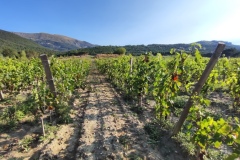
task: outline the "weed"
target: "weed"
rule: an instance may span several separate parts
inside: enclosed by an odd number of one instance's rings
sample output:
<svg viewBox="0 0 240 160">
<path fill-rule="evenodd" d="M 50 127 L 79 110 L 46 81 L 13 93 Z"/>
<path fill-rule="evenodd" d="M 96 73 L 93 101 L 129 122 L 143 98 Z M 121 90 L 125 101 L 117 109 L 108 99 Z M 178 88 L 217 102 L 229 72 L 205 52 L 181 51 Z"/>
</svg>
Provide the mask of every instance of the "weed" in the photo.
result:
<svg viewBox="0 0 240 160">
<path fill-rule="evenodd" d="M 126 112 L 123 116 L 123 117 L 128 118 L 128 114 Z"/>
<path fill-rule="evenodd" d="M 158 141 L 160 138 L 160 134 L 161 136 L 159 129 L 158 131 L 158 127 L 156 127 L 156 123 L 152 122 L 151 123 L 147 123 L 144 127 L 144 129 L 149 136 L 150 138 L 151 139 L 155 141 Z"/>
<path fill-rule="evenodd" d="M 179 96 L 174 99 L 173 107 L 176 108 L 183 108 L 185 105 L 187 101 L 187 98 L 189 97 L 183 96 Z"/>
<path fill-rule="evenodd" d="M 1 122 L 0 125 L 0 132 L 5 132 L 13 130 L 16 130 L 14 129 L 18 126 L 17 125 L 16 121 L 8 121 L 7 123 Z"/>
<path fill-rule="evenodd" d="M 16 116 L 15 117 L 16 108 L 14 106 L 10 106 L 6 108 L 4 114 L 3 113 L 3 118 L 9 120 L 10 121 L 15 120 Z"/>
<path fill-rule="evenodd" d="M 111 103 L 113 103 L 113 105 L 118 105 L 119 104 L 117 100 L 115 100 Z"/>
<path fill-rule="evenodd" d="M 73 120 L 70 116 L 70 112 L 71 110 L 69 106 L 67 104 L 63 103 L 59 103 L 58 105 L 57 103 L 57 109 L 56 111 L 59 118 L 58 121 L 60 123 L 72 123 L 73 121 Z"/>
<path fill-rule="evenodd" d="M 132 95 L 128 94 L 122 94 L 122 97 L 124 101 L 129 102 L 133 100 L 133 99 Z"/>
<path fill-rule="evenodd" d="M 182 108 L 174 108 L 173 113 L 176 117 L 180 117 L 180 116 L 182 112 Z"/>
<path fill-rule="evenodd" d="M 174 126 L 174 124 L 169 120 L 161 120 L 159 123 L 161 124 L 161 128 L 167 130 L 171 130 Z"/>
<path fill-rule="evenodd" d="M 20 151 L 25 152 L 26 152 L 31 148 L 31 144 L 33 141 L 33 140 L 32 136 L 25 136 L 19 143 L 19 147 Z"/>
<path fill-rule="evenodd" d="M 124 147 L 128 147 L 127 146 L 129 143 L 130 137 L 127 135 L 123 135 L 119 137 L 119 143 L 121 143 Z"/>
<path fill-rule="evenodd" d="M 5 99 L 0 101 L 0 104 L 8 105 L 12 105 L 13 101 L 11 97 L 9 97 L 5 98 Z"/>
<path fill-rule="evenodd" d="M 113 118 L 116 118 L 116 114 L 114 113 L 112 113 Z"/>
<path fill-rule="evenodd" d="M 22 117 L 22 116 L 21 112 L 16 111 L 16 107 L 14 106 L 8 106 L 10 107 L 6 107 L 0 114 L 1 125 L 0 130 L 11 130 L 15 128 L 17 124 L 19 119 L 17 118 Z"/>
<path fill-rule="evenodd" d="M 211 159 L 216 160 L 222 159 L 226 159 L 227 157 L 227 155 L 221 152 L 218 151 L 220 150 L 214 149 L 208 149 L 207 154 L 208 152 L 208 157 L 211 157 Z"/>
<path fill-rule="evenodd" d="M 173 137 L 171 137 L 181 144 L 181 146 L 183 149 L 184 150 L 190 155 L 195 155 L 195 149 L 196 151 L 195 145 L 191 142 L 190 138 L 191 137 L 187 135 L 182 132 L 179 133 L 175 136 Z"/>
<path fill-rule="evenodd" d="M 143 160 L 143 158 L 142 158 L 138 155 L 136 153 L 132 153 L 128 156 L 129 160 Z"/>
<path fill-rule="evenodd" d="M 135 113 L 138 114 L 138 115 L 143 113 L 144 109 L 143 107 L 135 106 L 131 106 L 130 110 Z"/>
<path fill-rule="evenodd" d="M 56 136 L 57 130 L 58 132 L 59 127 L 55 126 L 52 126 L 48 124 L 45 124 L 44 126 L 46 135 L 44 136 L 40 136 L 40 141 L 43 142 L 49 141 L 55 138 Z"/>
</svg>

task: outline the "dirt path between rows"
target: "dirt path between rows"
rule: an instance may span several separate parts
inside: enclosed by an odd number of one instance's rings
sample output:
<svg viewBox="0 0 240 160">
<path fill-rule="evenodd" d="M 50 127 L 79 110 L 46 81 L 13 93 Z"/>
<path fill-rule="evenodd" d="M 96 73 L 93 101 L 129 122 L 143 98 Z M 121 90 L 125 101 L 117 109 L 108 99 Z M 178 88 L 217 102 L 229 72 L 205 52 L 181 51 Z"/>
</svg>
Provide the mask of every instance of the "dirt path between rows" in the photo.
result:
<svg viewBox="0 0 240 160">
<path fill-rule="evenodd" d="M 126 110 L 119 100 L 110 84 L 105 80 L 104 76 L 99 74 L 96 70 L 93 70 L 93 73 L 90 74 L 90 78 L 91 90 L 89 97 L 89 102 L 86 108 L 85 113 L 82 131 L 83 131 L 80 141 L 80 145 L 77 150 L 77 159 L 141 159 L 163 159 L 157 150 L 152 149 L 148 144 L 143 128 L 143 124 L 138 120 L 138 117 L 134 116 L 131 112 Z"/>
<path fill-rule="evenodd" d="M 160 147 L 155 144 L 151 144 L 147 135 L 144 130 L 144 126 L 152 117 L 149 113 L 138 116 L 130 110 L 130 106 L 124 102 L 119 94 L 115 90 L 102 74 L 98 72 L 94 65 L 93 65 L 88 78 L 88 87 L 84 90 L 79 89 L 76 93 L 76 95 L 72 105 L 72 117 L 74 121 L 73 123 L 60 126 L 58 130 L 50 141 L 42 143 L 38 142 L 27 151 L 25 152 L 20 152 L 16 143 L 26 136 L 34 136 L 40 125 L 37 127 L 33 127 L 26 125 L 22 125 L 19 129 L 9 133 L 0 133 L 0 153 L 2 154 L 1 159 L 53 159 L 68 160 L 72 159 L 83 160 L 155 160 L 187 159 L 181 153 L 179 147 L 166 139 L 161 139 L 163 140 Z"/>
</svg>

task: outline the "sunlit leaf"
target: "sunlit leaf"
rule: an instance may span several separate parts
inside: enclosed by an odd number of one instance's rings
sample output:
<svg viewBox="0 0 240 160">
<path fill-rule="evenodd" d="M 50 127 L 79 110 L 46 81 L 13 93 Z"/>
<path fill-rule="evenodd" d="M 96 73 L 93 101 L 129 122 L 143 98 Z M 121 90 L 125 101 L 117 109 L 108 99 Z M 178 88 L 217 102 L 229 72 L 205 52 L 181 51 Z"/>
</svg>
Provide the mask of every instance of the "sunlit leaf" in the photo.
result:
<svg viewBox="0 0 240 160">
<path fill-rule="evenodd" d="M 221 146 L 222 142 L 216 141 L 214 144 L 215 147 L 218 148 Z"/>
</svg>

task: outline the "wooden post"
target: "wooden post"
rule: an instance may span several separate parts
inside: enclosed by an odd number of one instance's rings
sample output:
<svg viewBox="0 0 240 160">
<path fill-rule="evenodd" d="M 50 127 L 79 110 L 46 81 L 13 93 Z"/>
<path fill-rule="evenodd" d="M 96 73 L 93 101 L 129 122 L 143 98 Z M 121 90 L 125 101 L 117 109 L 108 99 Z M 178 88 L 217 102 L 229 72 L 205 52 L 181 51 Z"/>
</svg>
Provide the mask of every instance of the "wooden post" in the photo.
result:
<svg viewBox="0 0 240 160">
<path fill-rule="evenodd" d="M 0 100 L 4 100 L 4 96 L 2 92 L 2 90 L 0 90 Z"/>
<path fill-rule="evenodd" d="M 133 58 L 131 56 L 130 63 L 130 75 L 132 72 L 133 60 Z"/>
<path fill-rule="evenodd" d="M 43 135 L 45 138 L 45 131 L 44 124 L 43 117 L 41 117 L 41 121 L 42 127 Z"/>
<path fill-rule="evenodd" d="M 143 94 L 141 92 L 139 96 L 138 97 L 139 102 L 138 100 L 138 105 L 141 109 L 142 108 L 142 104 Z"/>
<path fill-rule="evenodd" d="M 56 90 L 54 84 L 53 78 L 50 68 L 47 56 L 44 54 L 40 55 L 40 57 L 46 74 L 46 77 L 50 90 L 54 96 L 55 98 L 57 94 L 56 95 Z"/>
<path fill-rule="evenodd" d="M 171 136 L 176 135 L 180 130 L 182 126 L 188 115 L 190 109 L 193 104 L 193 100 L 192 97 L 199 94 L 201 90 L 209 75 L 221 54 L 225 47 L 225 44 L 223 43 L 218 43 L 218 45 L 210 60 L 207 65 L 203 73 L 194 89 L 193 88 L 192 96 L 191 95 L 190 97 L 184 108 L 183 112 L 182 112 L 178 122 L 176 124 L 172 132 Z"/>
</svg>

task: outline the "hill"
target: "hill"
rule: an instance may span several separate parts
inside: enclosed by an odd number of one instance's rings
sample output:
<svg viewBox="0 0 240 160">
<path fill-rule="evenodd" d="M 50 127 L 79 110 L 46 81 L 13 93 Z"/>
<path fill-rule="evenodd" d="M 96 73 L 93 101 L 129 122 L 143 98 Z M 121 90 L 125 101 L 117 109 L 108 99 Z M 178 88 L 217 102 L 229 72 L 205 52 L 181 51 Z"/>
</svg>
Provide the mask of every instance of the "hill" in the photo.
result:
<svg viewBox="0 0 240 160">
<path fill-rule="evenodd" d="M 13 32 L 16 34 L 20 36 L 31 40 L 39 44 L 40 45 L 53 50 L 60 51 L 64 51 L 73 50 L 81 48 L 85 48 L 97 46 L 85 41 L 83 41 L 77 40 L 66 36 L 54 34 L 42 33 L 29 33 Z"/>
<path fill-rule="evenodd" d="M 60 35 L 51 34 L 45 33 L 26 33 L 14 32 L 14 34 L 6 31 L 0 30 L 0 54 L 2 49 L 7 47 L 16 49 L 18 52 L 22 50 L 32 50 L 36 51 L 40 53 L 51 53 L 64 56 L 76 55 L 87 54 L 94 55 L 104 53 L 112 53 L 117 50 L 118 47 L 123 47 L 127 50 L 127 54 L 139 55 L 150 51 L 154 54 L 158 53 L 162 53 L 164 55 L 169 55 L 169 51 L 173 48 L 180 49 L 189 50 L 192 44 L 186 44 L 182 43 L 176 44 L 160 44 L 138 45 L 112 46 L 100 46 L 94 45 L 85 41 L 81 41 L 68 37 Z M 202 46 L 200 52 L 205 56 L 211 56 L 211 54 L 215 49 L 219 41 L 214 40 L 212 41 L 198 41 Z M 225 50 L 223 53 L 227 56 L 240 56 L 240 45 L 235 45 L 230 42 L 223 41 L 226 45 Z M 54 52 L 43 47 L 42 46 L 52 49 L 59 52 Z"/>
<path fill-rule="evenodd" d="M 221 41 L 214 40 L 210 41 L 200 41 L 196 42 L 199 43 L 205 48 L 202 48 L 208 52 L 213 52 L 215 49 L 218 43 L 218 42 L 222 42 L 226 44 L 226 48 L 224 49 L 234 48 L 238 50 L 240 50 L 240 45 L 235 45 L 230 42 L 225 41 Z"/>
<path fill-rule="evenodd" d="M 178 44 L 160 44 L 140 45 L 135 45 L 115 46 L 98 46 L 90 48 L 87 48 L 69 51 L 62 54 L 60 55 L 67 55 L 65 56 L 76 55 L 87 54 L 94 55 L 104 53 L 113 53 L 116 49 L 120 47 L 124 47 L 127 51 L 126 53 L 130 53 L 133 55 L 138 55 L 143 54 L 150 51 L 154 54 L 158 53 L 162 53 L 164 55 L 169 55 L 169 51 L 173 48 L 180 49 L 189 50 L 191 46 L 191 44 L 185 44 L 182 43 Z M 203 55 L 204 56 L 211 56 L 211 53 L 213 53 L 219 41 L 214 40 L 212 41 L 200 41 L 196 42 L 199 43 L 203 46 L 200 50 L 200 51 Z M 226 56 L 229 56 L 229 51 L 231 56 L 236 56 L 240 55 L 240 46 L 238 45 L 234 45 L 230 42 L 222 41 L 220 41 L 225 43 L 226 44 L 225 51 Z"/>
<path fill-rule="evenodd" d="M 0 30 L 0 53 L 1 55 L 4 50 L 8 50 L 9 52 L 9 49 L 17 53 L 23 51 L 23 50 L 30 53 L 30 52 L 36 54 L 36 53 L 40 54 L 44 53 L 49 54 L 55 54 L 57 53 L 53 51 L 43 47 L 36 43 L 32 41 L 19 36 L 10 32 L 2 30 Z"/>
</svg>

